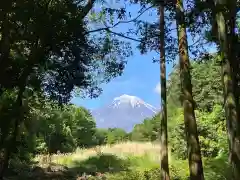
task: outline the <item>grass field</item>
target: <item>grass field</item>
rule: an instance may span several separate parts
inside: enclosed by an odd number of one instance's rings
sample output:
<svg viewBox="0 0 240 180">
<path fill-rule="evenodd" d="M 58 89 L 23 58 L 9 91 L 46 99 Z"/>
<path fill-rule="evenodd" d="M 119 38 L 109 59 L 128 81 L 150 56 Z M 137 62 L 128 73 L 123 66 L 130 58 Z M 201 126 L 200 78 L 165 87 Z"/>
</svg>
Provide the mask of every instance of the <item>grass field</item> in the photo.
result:
<svg viewBox="0 0 240 180">
<path fill-rule="evenodd" d="M 62 180 L 67 179 L 72 180 L 89 179 L 95 180 L 99 179 L 120 180 L 153 180 L 160 179 L 160 148 L 159 144 L 147 143 L 126 142 L 121 144 L 101 146 L 89 149 L 77 149 L 76 152 L 69 154 L 57 154 L 50 156 L 52 157 L 41 155 L 38 156 L 33 160 L 37 162 L 29 172 L 29 168 L 25 171 L 19 170 L 21 173 L 14 179 L 49 179 Z M 226 168 L 225 161 L 221 159 L 214 159 L 210 161 L 204 161 L 205 180 L 210 180 L 219 180 L 224 180 Z M 187 180 L 189 175 L 188 170 L 188 163 L 184 160 L 177 160 L 170 154 L 169 160 L 170 166 L 171 176 L 173 180 Z"/>
<path fill-rule="evenodd" d="M 62 165 L 68 167 L 69 171 L 74 171 L 79 177 L 83 174 L 88 174 L 92 175 L 101 174 L 110 179 L 120 179 L 125 177 L 127 173 L 134 172 L 141 175 L 141 172 L 147 171 L 153 169 L 159 169 L 160 165 L 160 146 L 156 144 L 148 143 L 138 143 L 128 142 L 109 146 L 111 145 L 101 146 L 89 149 L 77 149 L 76 152 L 69 154 L 56 154 L 50 157 L 40 155 L 34 160 L 39 162 L 39 166 L 43 168 L 51 164 L 55 164 Z"/>
<path fill-rule="evenodd" d="M 54 163 L 70 166 L 73 161 L 83 161 L 88 159 L 91 157 L 93 157 L 101 155 L 111 155 L 119 157 L 117 158 L 125 159 L 133 156 L 138 157 L 147 157 L 157 163 L 159 162 L 160 158 L 160 146 L 156 144 L 148 143 L 143 143 L 125 142 L 127 143 L 122 143 L 110 146 L 111 145 L 99 146 L 94 148 L 88 149 L 77 149 L 76 152 L 67 154 L 56 154 L 51 156 L 51 159 L 46 157 L 47 156 L 37 156 L 35 160 L 39 162 L 41 164 L 49 163 L 50 161 Z"/>
</svg>

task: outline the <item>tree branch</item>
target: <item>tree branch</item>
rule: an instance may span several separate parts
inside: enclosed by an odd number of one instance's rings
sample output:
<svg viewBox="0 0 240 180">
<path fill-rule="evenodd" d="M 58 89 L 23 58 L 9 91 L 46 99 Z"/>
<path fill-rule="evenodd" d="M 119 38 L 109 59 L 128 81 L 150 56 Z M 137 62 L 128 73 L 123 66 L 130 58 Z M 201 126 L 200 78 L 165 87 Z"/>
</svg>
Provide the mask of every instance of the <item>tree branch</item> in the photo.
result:
<svg viewBox="0 0 240 180">
<path fill-rule="evenodd" d="M 105 25 L 107 24 L 105 23 L 104 22 L 105 27 L 103 28 L 101 28 L 93 30 L 87 32 L 86 34 L 88 34 L 100 31 L 107 30 L 111 29 L 119 25 L 120 24 L 128 23 L 136 21 L 136 20 L 148 10 L 152 8 L 154 6 L 151 6 L 147 8 L 139 14 L 139 15 L 132 19 L 127 21 L 120 21 L 116 23 L 112 26 Z"/>
<path fill-rule="evenodd" d="M 85 35 L 96 32 L 102 31 L 106 31 L 113 34 L 118 36 L 124 38 L 138 42 L 142 42 L 140 41 L 142 40 L 126 36 L 121 33 L 118 33 L 111 30 L 113 28 L 119 25 L 120 24 L 128 23 L 136 21 L 139 17 L 143 15 L 145 12 L 155 6 L 151 6 L 149 7 L 144 10 L 138 15 L 134 18 L 130 20 L 126 21 L 120 21 L 116 23 L 112 26 L 110 26 L 110 27 L 105 24 L 107 23 L 104 23 L 104 26 L 106 27 L 102 28 L 101 28 L 89 31 L 85 33 Z M 92 0 L 88 0 L 90 1 Z"/>
<path fill-rule="evenodd" d="M 126 21 L 120 21 L 113 25 L 111 28 L 115 27 L 120 24 L 128 23 L 133 22 L 135 21 L 147 11 L 153 7 L 155 7 L 153 5 L 149 7 L 144 10 L 138 15 L 134 18 L 130 20 Z M 106 26 L 105 23 L 104 25 Z"/>
<path fill-rule="evenodd" d="M 141 40 L 139 39 L 137 39 L 123 35 L 122 33 L 118 33 L 110 30 L 109 29 L 107 30 L 106 31 L 118 36 L 126 39 L 132 40 L 137 42 L 141 42 Z"/>
</svg>

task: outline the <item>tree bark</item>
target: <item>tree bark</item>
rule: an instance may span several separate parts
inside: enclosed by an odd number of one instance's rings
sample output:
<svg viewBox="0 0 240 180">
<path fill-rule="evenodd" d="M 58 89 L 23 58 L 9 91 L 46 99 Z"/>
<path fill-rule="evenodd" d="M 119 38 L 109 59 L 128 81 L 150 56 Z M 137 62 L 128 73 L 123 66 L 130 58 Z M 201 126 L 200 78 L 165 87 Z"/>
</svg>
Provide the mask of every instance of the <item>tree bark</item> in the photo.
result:
<svg viewBox="0 0 240 180">
<path fill-rule="evenodd" d="M 228 28 L 230 33 L 229 33 L 228 37 L 229 43 L 228 48 L 229 46 L 228 54 L 228 58 L 233 71 L 233 82 L 234 80 L 233 87 L 234 98 L 236 105 L 236 113 L 237 111 L 236 118 L 236 122 L 233 121 L 232 124 L 233 131 L 232 133 L 234 137 L 232 137 L 233 141 L 232 150 L 230 158 L 231 166 L 232 164 L 232 169 L 233 179 L 240 179 L 240 105 L 239 107 L 240 93 L 239 82 L 238 77 L 240 72 L 239 65 L 240 63 L 237 54 L 238 49 L 236 49 L 238 42 L 238 38 L 235 33 L 236 20 L 237 10 L 236 4 L 236 0 L 233 0 L 229 2 L 229 19 Z"/>
<path fill-rule="evenodd" d="M 220 47 L 220 52 L 222 63 L 222 78 L 224 98 L 224 105 L 226 120 L 226 124 L 228 133 L 229 151 L 229 160 L 232 167 L 232 180 L 240 180 L 240 122 L 238 108 L 239 110 L 239 100 L 238 85 L 237 76 L 239 72 L 239 62 L 237 62 L 235 46 L 234 39 L 235 31 L 234 33 L 236 14 L 236 0 L 232 0 L 228 2 L 223 0 L 217 1 L 215 0 L 215 9 L 217 9 L 215 16 L 218 28 L 218 39 Z M 230 11 L 226 11 L 227 8 Z"/>
<path fill-rule="evenodd" d="M 182 102 L 184 112 L 184 116 L 185 130 L 187 143 L 188 155 L 190 175 L 190 180 L 204 180 L 202 161 L 200 148 L 198 135 L 197 126 L 194 110 L 194 102 L 192 92 L 192 87 L 190 69 L 190 64 L 188 52 L 188 47 L 186 30 L 184 17 L 183 2 L 182 0 L 177 0 L 176 5 L 176 19 L 178 35 L 179 52 L 180 74 L 181 87 L 183 99 Z"/>
<path fill-rule="evenodd" d="M 160 4 L 159 10 L 160 20 L 160 70 L 161 76 L 160 74 L 161 86 L 161 112 L 162 110 L 161 117 L 161 127 L 160 132 L 161 142 L 160 140 L 161 146 L 161 179 L 164 180 L 170 180 L 169 168 L 168 155 L 168 139 L 167 120 L 167 114 L 166 95 L 166 69 L 165 48 L 164 29 L 165 22 L 164 17 L 164 2 L 163 2 L 161 3 Z"/>
</svg>

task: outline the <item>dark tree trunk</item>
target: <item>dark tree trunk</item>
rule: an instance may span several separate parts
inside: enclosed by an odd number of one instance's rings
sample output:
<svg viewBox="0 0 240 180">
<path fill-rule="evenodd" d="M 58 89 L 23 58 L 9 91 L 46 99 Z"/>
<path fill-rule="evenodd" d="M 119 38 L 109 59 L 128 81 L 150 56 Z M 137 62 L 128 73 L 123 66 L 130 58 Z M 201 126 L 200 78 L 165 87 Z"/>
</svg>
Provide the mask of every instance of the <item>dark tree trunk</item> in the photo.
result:
<svg viewBox="0 0 240 180">
<path fill-rule="evenodd" d="M 9 0 L 7 1 L 1 5 L 1 12 L 0 16 L 1 26 L 1 32 L 0 51 L 0 95 L 4 92 L 2 85 L 6 81 L 6 77 L 4 75 L 6 70 L 9 65 L 10 57 L 9 59 L 10 54 L 11 44 L 11 23 L 10 14 L 12 10 L 12 0 Z"/>
<path fill-rule="evenodd" d="M 35 42 L 31 51 L 31 54 L 29 58 L 29 64 L 27 64 L 20 78 L 18 94 L 15 104 L 15 107 L 13 111 L 14 112 L 12 118 L 14 122 L 14 124 L 13 133 L 5 149 L 3 160 L 0 165 L 0 179 L 3 179 L 4 176 L 9 164 L 9 160 L 12 152 L 16 147 L 17 136 L 19 135 L 19 128 L 23 121 L 24 121 L 23 102 L 23 96 L 27 85 L 27 81 L 30 74 L 32 73 L 34 65 L 37 63 L 42 56 L 39 54 L 42 54 L 42 49 L 38 48 L 39 43 L 37 37 L 36 42 Z"/>
<path fill-rule="evenodd" d="M 182 102 L 184 113 L 185 130 L 187 143 L 188 155 L 190 175 L 190 180 L 204 180 L 202 161 L 200 148 L 198 135 L 197 126 L 194 110 L 194 102 L 192 92 L 192 87 L 190 69 L 190 64 L 188 52 L 188 47 L 186 30 L 184 17 L 183 2 L 182 0 L 177 0 L 176 5 L 176 19 L 178 35 L 179 50 L 180 76 L 182 95 L 183 97 Z"/>
<path fill-rule="evenodd" d="M 3 179 L 4 176 L 9 164 L 9 160 L 11 156 L 11 154 L 13 150 L 16 146 L 16 142 L 18 134 L 19 134 L 19 130 L 21 123 L 22 122 L 24 117 L 23 116 L 23 112 L 22 108 L 23 106 L 22 102 L 23 98 L 23 94 L 25 90 L 26 85 L 25 84 L 27 83 L 23 83 L 19 90 L 18 96 L 16 101 L 16 105 L 14 111 L 16 112 L 13 114 L 13 118 L 15 122 L 14 124 L 14 128 L 12 136 L 8 143 L 6 148 L 5 149 L 4 154 L 3 161 L 1 165 L 0 172 L 0 179 Z"/>
<path fill-rule="evenodd" d="M 226 3 L 224 0 L 215 1 L 216 6 L 215 9 L 217 9 L 215 16 L 218 28 L 218 42 L 220 46 L 220 52 L 222 63 L 222 78 L 224 98 L 224 105 L 226 118 L 226 122 L 228 134 L 229 146 L 229 160 L 232 167 L 232 180 L 240 180 L 240 126 L 239 111 L 238 113 L 239 107 L 239 101 L 238 82 L 237 77 L 239 73 L 239 62 L 237 61 L 236 52 L 237 52 L 235 48 L 236 44 L 235 34 L 234 30 L 236 21 L 236 0 L 232 0 Z M 227 8 L 230 11 L 226 11 Z"/>
<path fill-rule="evenodd" d="M 165 25 L 164 16 L 164 3 L 160 3 L 159 11 L 160 19 L 160 69 L 161 77 L 160 75 L 161 85 L 161 105 L 162 109 L 161 118 L 161 125 L 160 134 L 161 142 L 160 140 L 161 146 L 161 176 L 162 180 L 170 180 L 169 168 L 168 157 L 168 140 L 167 121 L 167 114 L 166 95 L 166 67 L 165 62 L 166 64 L 165 53 L 165 48 L 164 29 L 164 23 Z"/>
</svg>

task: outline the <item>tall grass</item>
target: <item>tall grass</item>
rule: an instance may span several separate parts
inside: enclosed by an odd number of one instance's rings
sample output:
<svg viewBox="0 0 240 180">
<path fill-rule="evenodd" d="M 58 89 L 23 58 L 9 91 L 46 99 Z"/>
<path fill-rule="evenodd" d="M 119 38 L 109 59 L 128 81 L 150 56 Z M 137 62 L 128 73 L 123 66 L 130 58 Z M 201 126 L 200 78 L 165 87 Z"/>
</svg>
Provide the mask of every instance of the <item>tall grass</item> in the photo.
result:
<svg viewBox="0 0 240 180">
<path fill-rule="evenodd" d="M 155 161 L 161 160 L 160 159 L 160 145 L 152 143 L 128 142 L 125 142 L 113 145 L 109 145 L 99 146 L 93 148 L 87 149 L 82 148 L 78 148 L 75 152 L 71 153 L 62 153 L 50 155 L 37 155 L 34 160 L 38 162 L 39 162 L 40 166 L 42 164 L 50 163 L 65 164 L 64 162 L 67 162 L 73 160 L 83 160 L 87 159 L 92 156 L 95 156 L 101 154 L 109 154 L 116 155 L 121 158 L 126 158 L 130 156 L 139 156 L 139 157 L 147 154 L 149 158 L 154 160 Z"/>
<path fill-rule="evenodd" d="M 153 180 L 159 177 L 160 161 L 160 145 L 155 143 L 127 142 L 112 145 L 99 146 L 92 148 L 88 149 L 78 148 L 74 153 L 62 154 L 55 154 L 48 158 L 49 162 L 45 162 L 45 163 L 54 163 L 71 167 L 69 168 L 78 166 L 81 171 L 88 172 L 95 170 L 97 172 L 101 171 L 109 177 L 109 179 L 116 180 L 131 180 L 135 179 L 144 180 L 148 179 L 144 176 L 150 176 Z M 226 156 L 221 158 L 213 158 L 203 159 L 204 164 L 205 180 L 219 180 L 228 179 L 229 172 L 229 168 Z M 170 171 L 172 179 L 187 180 L 189 176 L 188 161 L 186 160 L 182 160 L 175 158 L 169 151 L 169 157 Z M 34 159 L 38 161 L 40 166 L 44 165 L 43 161 L 47 157 L 43 155 L 39 155 Z M 111 171 L 115 168 L 116 169 L 122 169 L 122 171 L 114 172 Z"/>
</svg>

